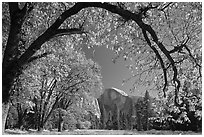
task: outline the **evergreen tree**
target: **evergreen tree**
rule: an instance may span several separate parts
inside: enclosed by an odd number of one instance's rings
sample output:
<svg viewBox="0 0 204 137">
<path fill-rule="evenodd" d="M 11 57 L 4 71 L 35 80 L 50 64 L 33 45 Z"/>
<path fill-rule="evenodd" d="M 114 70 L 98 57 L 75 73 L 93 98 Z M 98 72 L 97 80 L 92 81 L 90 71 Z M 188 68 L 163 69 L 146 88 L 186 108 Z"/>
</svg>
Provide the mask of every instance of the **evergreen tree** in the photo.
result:
<svg viewBox="0 0 204 137">
<path fill-rule="evenodd" d="M 144 102 L 143 106 L 144 104 L 143 111 L 143 118 L 144 116 L 143 126 L 144 128 L 142 129 L 147 130 L 149 129 L 149 121 L 148 120 L 150 116 L 150 99 L 149 92 L 146 90 L 144 98 L 144 99 L 143 103 Z"/>
</svg>

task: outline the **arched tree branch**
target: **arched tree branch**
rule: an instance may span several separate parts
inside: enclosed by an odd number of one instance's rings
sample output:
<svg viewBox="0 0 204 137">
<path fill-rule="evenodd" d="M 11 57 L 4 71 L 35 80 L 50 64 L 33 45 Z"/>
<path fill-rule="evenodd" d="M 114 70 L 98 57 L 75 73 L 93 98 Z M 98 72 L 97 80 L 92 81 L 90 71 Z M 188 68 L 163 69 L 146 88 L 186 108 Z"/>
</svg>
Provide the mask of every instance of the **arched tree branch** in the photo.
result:
<svg viewBox="0 0 204 137">
<path fill-rule="evenodd" d="M 21 67 L 26 64 L 31 57 L 36 53 L 36 51 L 40 49 L 42 45 L 43 44 L 51 38 L 56 35 L 56 31 L 61 31 L 63 30 L 58 30 L 61 24 L 68 18 L 76 14 L 80 11 L 85 8 L 92 7 L 96 7 L 105 9 L 111 12 L 119 15 L 125 19 L 128 20 L 132 20 L 136 22 L 140 28 L 146 32 L 149 32 L 153 41 L 156 43 L 159 48 L 164 54 L 168 59 L 170 62 L 174 72 L 173 81 L 177 81 L 177 90 L 179 90 L 180 86 L 179 81 L 177 77 L 177 69 L 175 65 L 175 63 L 169 52 L 161 42 L 159 42 L 158 38 L 155 32 L 150 25 L 145 24 L 142 20 L 140 13 L 133 13 L 130 11 L 125 9 L 121 9 L 121 8 L 115 5 L 112 5 L 108 3 L 88 2 L 84 2 L 86 3 L 77 3 L 72 7 L 61 14 L 53 24 L 41 35 L 36 39 L 20 57 L 17 61 L 14 62 L 18 65 L 14 65 Z M 12 45 L 12 42 L 15 43 L 14 40 L 8 40 L 10 43 L 6 45 L 8 46 Z M 4 67 L 3 71 L 15 64 L 11 63 L 8 67 Z M 16 4 L 13 6 L 16 7 Z M 22 25 L 21 23 L 20 26 Z"/>
<path fill-rule="evenodd" d="M 29 59 L 30 55 L 33 55 L 39 48 L 40 50 L 41 45 L 53 36 L 58 28 L 64 21 L 67 18 L 72 16 L 73 15 L 78 13 L 81 9 L 89 7 L 96 7 L 105 9 L 113 13 L 115 13 L 121 16 L 126 19 L 131 20 L 129 19 L 134 20 L 143 31 L 144 33 L 149 32 L 153 40 L 168 59 L 170 62 L 174 73 L 173 80 L 173 81 L 177 83 L 176 90 L 177 88 L 176 95 L 179 90 L 180 86 L 180 82 L 177 77 L 178 75 L 177 69 L 175 65 L 175 63 L 169 52 L 161 42 L 159 42 L 158 38 L 155 32 L 150 25 L 144 23 L 141 18 L 140 13 L 133 13 L 127 10 L 122 9 L 117 6 L 106 3 L 90 2 L 92 3 L 87 2 L 85 3 L 77 3 L 71 8 L 60 15 L 59 17 L 50 28 L 49 28 L 37 39 L 33 42 L 27 50 L 21 57 L 19 61 L 19 64 L 22 65 Z M 164 66 L 162 67 L 163 69 L 164 75 L 166 74 L 166 70 Z M 148 44 L 149 42 L 150 44 L 150 39 L 146 39 Z M 159 53 L 156 53 L 158 58 Z M 152 48 L 153 50 L 155 49 L 153 48 Z"/>
<path fill-rule="evenodd" d="M 54 32 L 53 36 L 50 37 L 51 40 L 52 38 L 61 36 L 66 35 L 79 34 L 87 33 L 80 28 L 72 28 L 70 29 L 59 29 L 55 30 L 55 34 Z"/>
<path fill-rule="evenodd" d="M 45 53 L 31 57 L 28 61 L 28 63 L 29 63 L 35 60 L 45 57 L 50 54 L 52 53 L 50 52 L 45 52 Z"/>
<path fill-rule="evenodd" d="M 168 83 L 167 82 L 167 71 L 166 73 L 167 69 L 165 67 L 163 60 L 161 56 L 155 47 L 151 45 L 151 43 L 149 39 L 145 30 L 142 30 L 143 34 L 144 37 L 150 47 L 154 52 L 157 58 L 159 59 L 161 67 L 162 67 L 164 78 L 164 85 L 163 89 L 164 97 L 166 97 L 166 88 Z"/>
</svg>

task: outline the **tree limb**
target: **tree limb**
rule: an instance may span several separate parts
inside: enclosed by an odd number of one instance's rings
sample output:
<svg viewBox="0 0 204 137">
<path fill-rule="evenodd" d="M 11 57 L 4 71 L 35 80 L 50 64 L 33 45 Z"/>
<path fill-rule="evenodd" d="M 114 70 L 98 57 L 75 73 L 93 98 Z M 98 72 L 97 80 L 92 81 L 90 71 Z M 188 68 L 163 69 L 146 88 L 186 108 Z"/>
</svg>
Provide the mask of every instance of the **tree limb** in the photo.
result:
<svg viewBox="0 0 204 137">
<path fill-rule="evenodd" d="M 201 68 L 201 65 L 197 63 L 197 61 L 193 56 L 190 50 L 187 46 L 188 45 L 184 45 L 185 49 L 188 51 L 189 55 L 193 60 L 196 65 Z"/>
<path fill-rule="evenodd" d="M 142 30 L 149 32 L 153 40 L 164 54 L 168 59 L 170 62 L 174 72 L 173 81 L 177 83 L 177 91 L 179 91 L 180 86 L 180 82 L 177 77 L 178 74 L 177 69 L 175 65 L 175 63 L 169 52 L 161 42 L 159 42 L 158 38 L 155 32 L 150 25 L 144 23 L 139 13 L 133 13 L 130 11 L 122 9 L 117 6 L 106 3 L 90 2 L 91 3 L 88 2 L 84 3 L 77 3 L 72 7 L 68 10 L 61 14 L 55 22 L 40 36 L 34 41 L 20 58 L 19 57 L 18 64 L 19 66 L 23 66 L 35 52 L 41 48 L 42 44 L 49 40 L 51 37 L 55 35 L 55 32 L 65 20 L 66 19 L 71 16 L 76 14 L 81 10 L 85 8 L 92 7 L 96 7 L 105 9 L 113 13 L 115 13 L 121 16 L 127 20 L 134 20 Z"/>
<path fill-rule="evenodd" d="M 186 38 L 188 39 L 179 46 L 174 47 L 174 49 L 168 52 L 171 54 L 174 53 L 178 51 L 179 52 L 181 52 L 182 48 L 185 47 L 190 38 L 188 37 Z"/>
<path fill-rule="evenodd" d="M 65 89 L 62 90 L 69 90 L 74 87 L 84 82 L 85 82 L 85 80 L 81 80 L 81 81 L 75 83 L 71 85 L 68 85 L 70 86 Z"/>
<path fill-rule="evenodd" d="M 79 34 L 88 33 L 84 31 L 80 28 L 73 28 L 71 29 L 57 29 L 53 35 L 53 36 L 50 37 L 51 40 L 52 38 L 61 36 L 66 35 Z"/>
<path fill-rule="evenodd" d="M 61 14 L 58 18 L 42 35 L 37 38 L 21 56 L 18 61 L 19 66 L 24 66 L 22 65 L 26 64 L 29 59 L 35 52 L 41 48 L 42 44 L 49 40 L 50 38 L 54 36 L 57 30 L 60 26 L 67 18 L 72 16 L 73 15 L 77 14 L 78 12 L 84 8 L 91 7 L 98 7 L 106 9 L 114 13 L 116 13 L 127 19 L 130 19 L 135 16 L 135 14 L 130 12 L 131 11 L 126 10 L 122 10 L 119 8 L 117 6 L 106 3 L 90 2 L 92 3 L 85 2 L 87 3 L 77 3 L 72 7 L 68 10 Z M 130 15 L 130 16 L 128 15 L 129 13 Z M 139 17 L 138 15 L 137 18 Z"/>
<path fill-rule="evenodd" d="M 46 56 L 51 54 L 51 52 L 45 52 L 45 53 L 35 56 L 31 57 L 28 61 L 28 63 L 34 62 L 33 61 L 41 58 L 46 57 Z"/>
<path fill-rule="evenodd" d="M 53 90 L 56 85 L 57 80 L 54 78 L 53 79 L 50 83 L 47 89 L 46 94 L 48 91 L 48 95 L 45 97 L 44 102 L 44 106 L 42 116 L 42 121 L 43 125 L 45 123 L 43 122 L 46 117 L 46 109 L 48 112 L 48 106 L 47 108 L 48 103 L 50 100 L 50 98 L 53 92 Z"/>
<path fill-rule="evenodd" d="M 26 2 L 24 6 L 21 10 L 21 11 L 25 13 L 25 14 L 30 12 L 30 10 L 31 12 L 34 7 L 31 2 Z"/>
<path fill-rule="evenodd" d="M 27 63 L 27 62 L 34 53 L 41 48 L 42 44 L 43 44 L 55 35 L 57 30 L 60 26 L 67 18 L 72 16 L 73 15 L 77 14 L 83 7 L 84 9 L 84 6 L 82 4 L 78 3 L 76 4 L 68 10 L 61 14 L 55 22 L 41 35 L 32 43 L 24 53 L 25 54 L 22 54 L 18 61 L 18 65 L 21 66 L 22 66 Z"/>
<path fill-rule="evenodd" d="M 26 2 L 24 6 L 21 10 L 20 13 L 23 15 L 22 20 L 24 22 L 26 18 L 27 18 L 29 14 L 34 8 L 34 7 L 31 2 Z"/>
<path fill-rule="evenodd" d="M 154 52 L 157 58 L 159 59 L 161 67 L 162 67 L 164 78 L 164 85 L 163 89 L 164 97 L 166 97 L 166 88 L 168 83 L 167 82 L 167 74 L 166 70 L 167 70 L 165 67 L 163 60 L 156 48 L 152 46 L 150 41 L 145 30 L 142 30 L 143 34 L 144 37 L 150 47 Z"/>
<path fill-rule="evenodd" d="M 54 105 L 52 105 L 50 110 L 48 110 L 47 116 L 44 118 L 43 123 L 44 125 L 46 123 L 52 113 L 55 108 L 57 104 L 60 99 L 60 97 L 58 95 L 56 99 L 53 104 Z"/>
<path fill-rule="evenodd" d="M 168 52 L 171 54 L 174 53 L 178 51 L 181 51 L 182 49 L 185 45 L 183 44 L 180 45 L 182 46 L 173 47 L 175 48 Z"/>
<path fill-rule="evenodd" d="M 174 2 L 170 2 L 162 8 L 158 10 L 160 10 L 163 11 L 173 3 Z"/>
<path fill-rule="evenodd" d="M 139 26 L 141 26 L 141 28 L 149 32 L 153 40 L 158 46 L 160 49 L 164 54 L 170 62 L 174 73 L 173 77 L 173 81 L 175 85 L 176 89 L 175 90 L 175 105 L 177 105 L 177 100 L 176 102 L 178 94 L 178 93 L 181 85 L 179 80 L 178 77 L 178 71 L 176 65 L 175 67 L 175 62 L 171 56 L 170 53 L 161 42 L 159 42 L 158 38 L 155 32 L 152 28 L 152 27 L 146 24 L 141 21 Z"/>
</svg>

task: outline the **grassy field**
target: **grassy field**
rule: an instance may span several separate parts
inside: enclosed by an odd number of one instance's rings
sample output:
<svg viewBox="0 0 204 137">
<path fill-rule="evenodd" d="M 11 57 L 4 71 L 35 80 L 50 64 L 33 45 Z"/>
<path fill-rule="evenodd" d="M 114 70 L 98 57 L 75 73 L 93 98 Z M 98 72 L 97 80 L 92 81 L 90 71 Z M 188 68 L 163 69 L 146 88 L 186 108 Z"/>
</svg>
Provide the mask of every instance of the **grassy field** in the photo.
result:
<svg viewBox="0 0 204 137">
<path fill-rule="evenodd" d="M 46 130 L 39 132 L 32 130 L 28 131 L 14 130 L 7 129 L 4 134 L 7 135 L 13 135 L 17 134 L 26 135 L 148 135 L 146 134 L 151 135 L 202 135 L 202 133 L 200 131 L 199 133 L 190 131 L 174 131 L 162 130 L 164 131 L 158 130 L 141 131 L 131 130 L 80 130 L 68 131 L 58 132 L 54 130 L 55 131 L 48 131 Z"/>
</svg>

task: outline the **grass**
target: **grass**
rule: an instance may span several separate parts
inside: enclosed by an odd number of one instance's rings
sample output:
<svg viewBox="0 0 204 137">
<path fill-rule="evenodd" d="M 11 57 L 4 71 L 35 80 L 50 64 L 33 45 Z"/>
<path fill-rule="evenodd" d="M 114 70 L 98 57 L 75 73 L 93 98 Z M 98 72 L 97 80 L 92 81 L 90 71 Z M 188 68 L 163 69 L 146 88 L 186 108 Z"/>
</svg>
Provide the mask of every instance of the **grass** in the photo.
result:
<svg viewBox="0 0 204 137">
<path fill-rule="evenodd" d="M 202 135 L 202 133 L 201 132 L 183 131 L 179 131 L 161 130 L 152 130 L 146 131 L 128 130 L 79 130 L 67 131 L 57 132 L 57 130 L 50 131 L 46 130 L 40 132 L 33 130 L 27 131 L 17 130 L 19 129 L 13 130 L 7 129 L 4 134 L 7 135 L 13 135 L 17 134 L 24 135 Z"/>
</svg>

